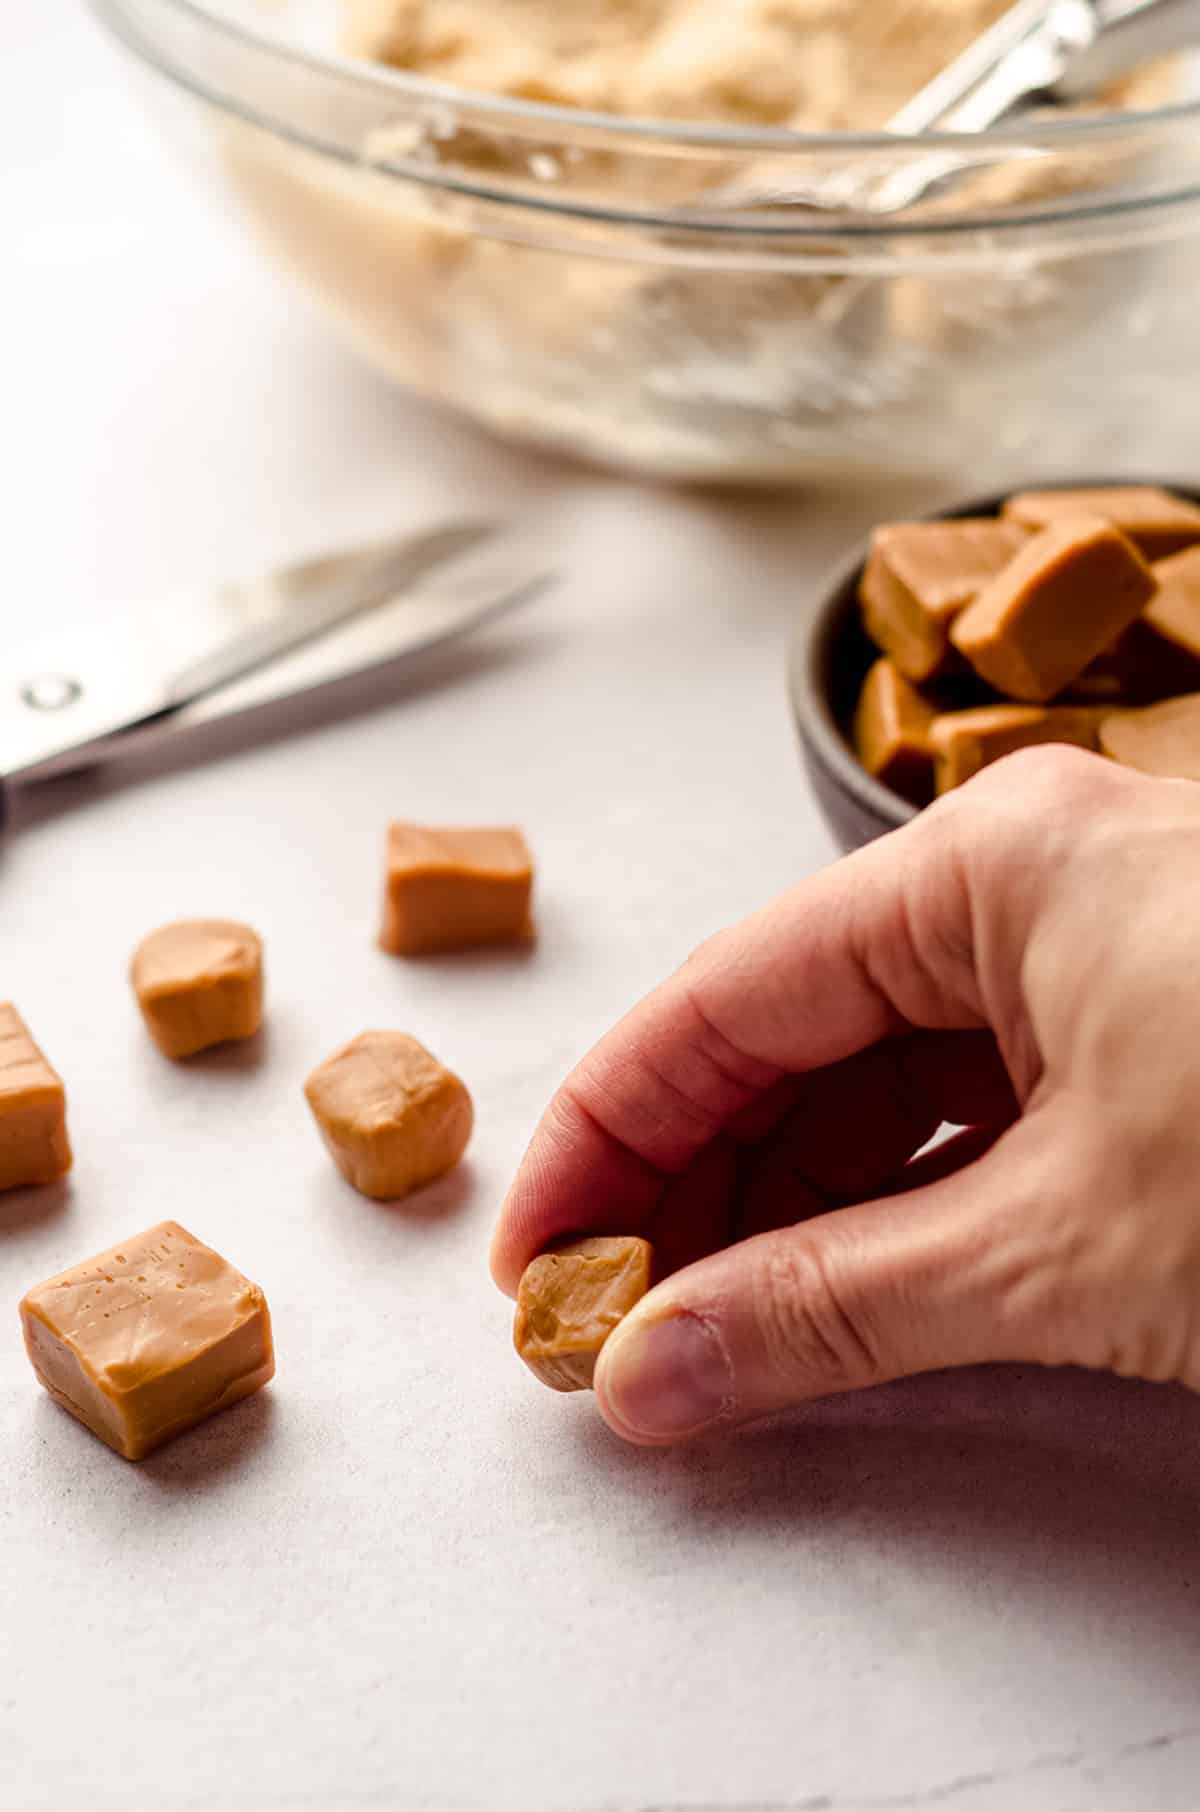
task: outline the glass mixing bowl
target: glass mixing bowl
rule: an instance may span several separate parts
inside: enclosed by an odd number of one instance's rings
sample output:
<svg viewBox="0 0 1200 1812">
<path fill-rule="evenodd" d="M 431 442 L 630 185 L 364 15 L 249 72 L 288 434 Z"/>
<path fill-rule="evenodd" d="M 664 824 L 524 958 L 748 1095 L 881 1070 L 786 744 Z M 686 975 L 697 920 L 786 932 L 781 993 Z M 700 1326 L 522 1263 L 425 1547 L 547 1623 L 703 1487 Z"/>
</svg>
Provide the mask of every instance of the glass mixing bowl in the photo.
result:
<svg viewBox="0 0 1200 1812">
<path fill-rule="evenodd" d="M 817 183 L 861 178 L 928 157 L 931 141 L 849 133 L 813 135 L 624 119 L 466 92 L 335 55 L 337 0 L 92 0 L 93 9 L 139 62 L 158 111 L 203 159 L 269 250 L 298 276 L 373 362 L 402 383 L 451 404 L 505 435 L 662 478 L 777 484 L 915 475 L 979 487 L 1094 468 L 1187 467 L 1195 438 L 1192 394 L 1200 265 L 1200 105 L 1183 98 L 1153 111 L 1059 115 L 975 137 L 938 137 L 968 170 L 895 216 L 797 211 L 782 198 Z"/>
</svg>

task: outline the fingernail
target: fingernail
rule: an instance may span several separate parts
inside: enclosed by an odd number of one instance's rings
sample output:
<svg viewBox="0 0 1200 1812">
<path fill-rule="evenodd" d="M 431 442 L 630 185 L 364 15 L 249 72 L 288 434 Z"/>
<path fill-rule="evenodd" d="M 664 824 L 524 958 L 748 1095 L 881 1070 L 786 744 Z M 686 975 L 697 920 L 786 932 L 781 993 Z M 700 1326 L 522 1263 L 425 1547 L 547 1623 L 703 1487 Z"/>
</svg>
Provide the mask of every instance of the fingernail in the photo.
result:
<svg viewBox="0 0 1200 1812">
<path fill-rule="evenodd" d="M 634 1318 L 615 1332 L 603 1349 L 599 1386 L 606 1408 L 632 1435 L 656 1439 L 685 1436 L 732 1414 L 737 1403 L 733 1370 L 718 1331 L 701 1317 L 683 1310 L 644 1320 Z"/>
</svg>

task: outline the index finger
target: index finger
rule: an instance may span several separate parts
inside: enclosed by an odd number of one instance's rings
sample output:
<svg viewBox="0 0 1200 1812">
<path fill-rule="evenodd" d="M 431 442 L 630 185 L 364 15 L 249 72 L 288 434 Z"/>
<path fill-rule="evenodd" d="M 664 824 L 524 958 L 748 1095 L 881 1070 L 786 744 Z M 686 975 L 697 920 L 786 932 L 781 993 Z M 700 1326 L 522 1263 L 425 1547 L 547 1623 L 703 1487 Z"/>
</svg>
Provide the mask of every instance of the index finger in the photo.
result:
<svg viewBox="0 0 1200 1812">
<path fill-rule="evenodd" d="M 839 1061 L 894 1032 L 914 1025 L 958 1029 L 985 1024 L 971 963 L 970 906 L 958 872 L 952 813 L 940 808 L 798 885 L 757 914 L 713 938 L 601 1040 L 569 1076 L 546 1110 L 502 1210 L 492 1247 L 492 1272 L 502 1288 L 513 1294 L 525 1265 L 555 1237 L 589 1230 L 634 1233 L 644 1224 L 670 1179 L 780 1077 Z"/>
</svg>

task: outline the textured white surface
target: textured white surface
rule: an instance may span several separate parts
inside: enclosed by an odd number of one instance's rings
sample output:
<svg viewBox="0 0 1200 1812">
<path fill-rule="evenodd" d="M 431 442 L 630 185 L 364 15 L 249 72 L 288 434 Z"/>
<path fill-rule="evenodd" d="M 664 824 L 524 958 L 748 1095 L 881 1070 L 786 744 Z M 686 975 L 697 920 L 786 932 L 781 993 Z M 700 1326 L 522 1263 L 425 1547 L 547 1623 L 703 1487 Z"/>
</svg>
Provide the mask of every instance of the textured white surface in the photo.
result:
<svg viewBox="0 0 1200 1812">
<path fill-rule="evenodd" d="M 541 1391 L 508 1352 L 509 1314 L 483 1264 L 494 1209 L 544 1098 L 590 1038 L 705 934 L 832 854 L 795 760 L 781 677 L 788 623 L 822 567 L 881 500 L 736 503 L 643 493 L 507 453 L 387 393 L 330 346 L 161 160 L 107 53 L 68 0 L 44 0 L 7 20 L 3 149 L 6 646 L 38 621 L 98 612 L 438 512 L 512 502 L 543 512 L 570 546 L 569 583 L 440 666 L 438 686 L 351 720 L 132 786 L 59 788 L 27 813 L 0 858 L 0 996 L 14 996 L 68 1082 L 78 1166 L 69 1186 L 0 1202 L 0 1529 L 0 1806 L 123 1810 L 516 1812 L 875 1812 L 930 1805 L 956 1812 L 1192 1812 L 1200 1750 L 1200 1405 L 1176 1392 L 1019 1371 L 920 1381 L 686 1455 L 626 1452 L 599 1427 L 590 1403 Z M 277 1386 L 138 1468 L 124 1465 L 40 1396 L 21 1352 L 13 1310 L 25 1285 L 166 1214 L 179 1218 L 264 1285 L 275 1315 Z M 338 1041 L 374 1023 L 412 1029 L 471 1080 L 480 1127 L 465 1171 L 407 1211 L 374 1207 L 346 1190 L 324 1159 L 300 1096 L 301 1077 Z M 534 954 L 399 966 L 371 946 L 384 821 L 400 814 L 523 821 L 541 858 L 541 942 Z M 130 945 L 163 917 L 192 912 L 245 916 L 268 940 L 270 1029 L 261 1049 L 171 1068 L 145 1040 L 124 979 Z"/>
</svg>

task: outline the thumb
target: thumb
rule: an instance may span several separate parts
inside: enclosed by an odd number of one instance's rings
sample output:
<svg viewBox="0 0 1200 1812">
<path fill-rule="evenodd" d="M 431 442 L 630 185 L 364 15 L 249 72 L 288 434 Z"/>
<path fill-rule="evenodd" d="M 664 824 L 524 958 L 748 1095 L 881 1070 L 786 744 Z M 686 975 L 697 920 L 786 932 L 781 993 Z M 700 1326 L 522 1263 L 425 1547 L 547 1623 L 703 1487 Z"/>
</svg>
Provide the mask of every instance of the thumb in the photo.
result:
<svg viewBox="0 0 1200 1812">
<path fill-rule="evenodd" d="M 1063 1299 L 1053 1277 L 1052 1237 L 1040 1242 L 1036 1228 L 1056 1224 L 1054 1165 L 1043 1160 L 1022 1121 L 962 1173 L 910 1193 L 838 1211 L 741 1242 L 680 1271 L 650 1292 L 605 1342 L 594 1381 L 601 1413 L 620 1436 L 645 1445 L 665 1444 L 777 1412 L 820 1396 L 876 1385 L 906 1374 L 964 1364 L 1059 1356 L 1045 1310 Z"/>
</svg>

